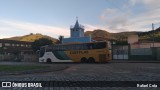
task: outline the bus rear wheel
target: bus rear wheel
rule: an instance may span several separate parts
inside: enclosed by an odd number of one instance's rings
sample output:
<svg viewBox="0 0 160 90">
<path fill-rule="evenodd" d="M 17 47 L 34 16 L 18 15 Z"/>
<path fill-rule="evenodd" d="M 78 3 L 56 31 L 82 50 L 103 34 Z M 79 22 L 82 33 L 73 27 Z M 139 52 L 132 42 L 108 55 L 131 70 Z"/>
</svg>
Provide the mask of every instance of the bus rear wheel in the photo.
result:
<svg viewBox="0 0 160 90">
<path fill-rule="evenodd" d="M 89 57 L 88 62 L 91 63 L 95 63 L 95 59 L 93 57 Z"/>
<path fill-rule="evenodd" d="M 87 62 L 87 58 L 83 57 L 82 59 L 81 57 L 81 62 L 83 63 Z"/>
<path fill-rule="evenodd" d="M 47 63 L 51 63 L 51 59 L 49 57 L 47 60 Z"/>
</svg>

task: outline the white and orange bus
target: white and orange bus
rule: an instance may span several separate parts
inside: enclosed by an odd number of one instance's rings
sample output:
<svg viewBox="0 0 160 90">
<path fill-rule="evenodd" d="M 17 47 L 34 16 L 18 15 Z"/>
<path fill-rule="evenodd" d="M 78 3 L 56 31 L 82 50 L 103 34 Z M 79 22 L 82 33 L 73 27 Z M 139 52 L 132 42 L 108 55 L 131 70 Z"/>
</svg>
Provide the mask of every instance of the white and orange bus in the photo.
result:
<svg viewBox="0 0 160 90">
<path fill-rule="evenodd" d="M 95 62 L 107 62 L 111 60 L 111 47 L 110 43 L 106 42 L 92 42 L 90 43 L 82 43 L 66 44 L 60 44 L 47 46 L 43 46 L 40 48 L 39 57 L 39 62 L 84 62 L 82 63 L 86 62 L 88 63 Z"/>
</svg>

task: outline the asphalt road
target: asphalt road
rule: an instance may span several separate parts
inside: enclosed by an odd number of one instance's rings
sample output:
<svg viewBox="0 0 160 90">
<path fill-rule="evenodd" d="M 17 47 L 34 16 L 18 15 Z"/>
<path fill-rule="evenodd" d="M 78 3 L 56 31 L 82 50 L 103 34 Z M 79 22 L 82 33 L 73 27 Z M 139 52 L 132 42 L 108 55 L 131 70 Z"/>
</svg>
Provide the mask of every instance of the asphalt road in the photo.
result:
<svg viewBox="0 0 160 90">
<path fill-rule="evenodd" d="M 84 64 L 76 63 L 78 64 L 72 63 L 67 63 L 49 64 L 47 65 L 56 66 L 67 66 L 70 67 L 63 70 L 62 70 L 50 72 L 29 74 L 17 75 L 10 75 L 2 76 L 0 77 L 0 81 L 160 81 L 160 63 L 117 63 L 113 62 L 115 63 L 96 64 Z M 55 87 L 35 88 L 13 88 L 13 90 L 15 89 L 16 90 L 40 90 L 160 90 L 160 88 L 136 88 L 126 87 L 62 87 L 58 86 L 60 87 Z M 10 88 L 0 88 L 0 90 L 10 90 Z"/>
</svg>

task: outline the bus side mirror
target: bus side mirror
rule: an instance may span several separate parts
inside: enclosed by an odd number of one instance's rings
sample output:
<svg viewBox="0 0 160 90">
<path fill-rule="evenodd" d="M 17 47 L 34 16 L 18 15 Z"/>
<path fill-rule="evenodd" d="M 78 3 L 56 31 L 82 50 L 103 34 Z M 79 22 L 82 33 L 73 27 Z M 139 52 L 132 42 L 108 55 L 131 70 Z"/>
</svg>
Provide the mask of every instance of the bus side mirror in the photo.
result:
<svg viewBox="0 0 160 90">
<path fill-rule="evenodd" d="M 39 54 L 40 52 L 40 50 L 38 50 L 37 49 L 36 54 Z"/>
</svg>

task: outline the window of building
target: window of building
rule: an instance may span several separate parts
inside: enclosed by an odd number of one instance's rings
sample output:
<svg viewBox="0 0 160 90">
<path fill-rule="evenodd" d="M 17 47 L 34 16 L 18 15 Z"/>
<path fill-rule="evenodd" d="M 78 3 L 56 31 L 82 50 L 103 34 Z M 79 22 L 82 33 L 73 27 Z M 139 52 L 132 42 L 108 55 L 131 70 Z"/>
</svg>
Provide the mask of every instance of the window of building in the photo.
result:
<svg viewBox="0 0 160 90">
<path fill-rule="evenodd" d="M 9 43 L 5 43 L 5 46 L 10 46 L 10 44 Z"/>
<path fill-rule="evenodd" d="M 2 43 L 0 43 L 0 47 L 2 47 Z"/>
<path fill-rule="evenodd" d="M 18 43 L 16 46 L 20 46 Z"/>
<path fill-rule="evenodd" d="M 12 44 L 12 46 L 15 46 L 15 44 Z"/>
</svg>

